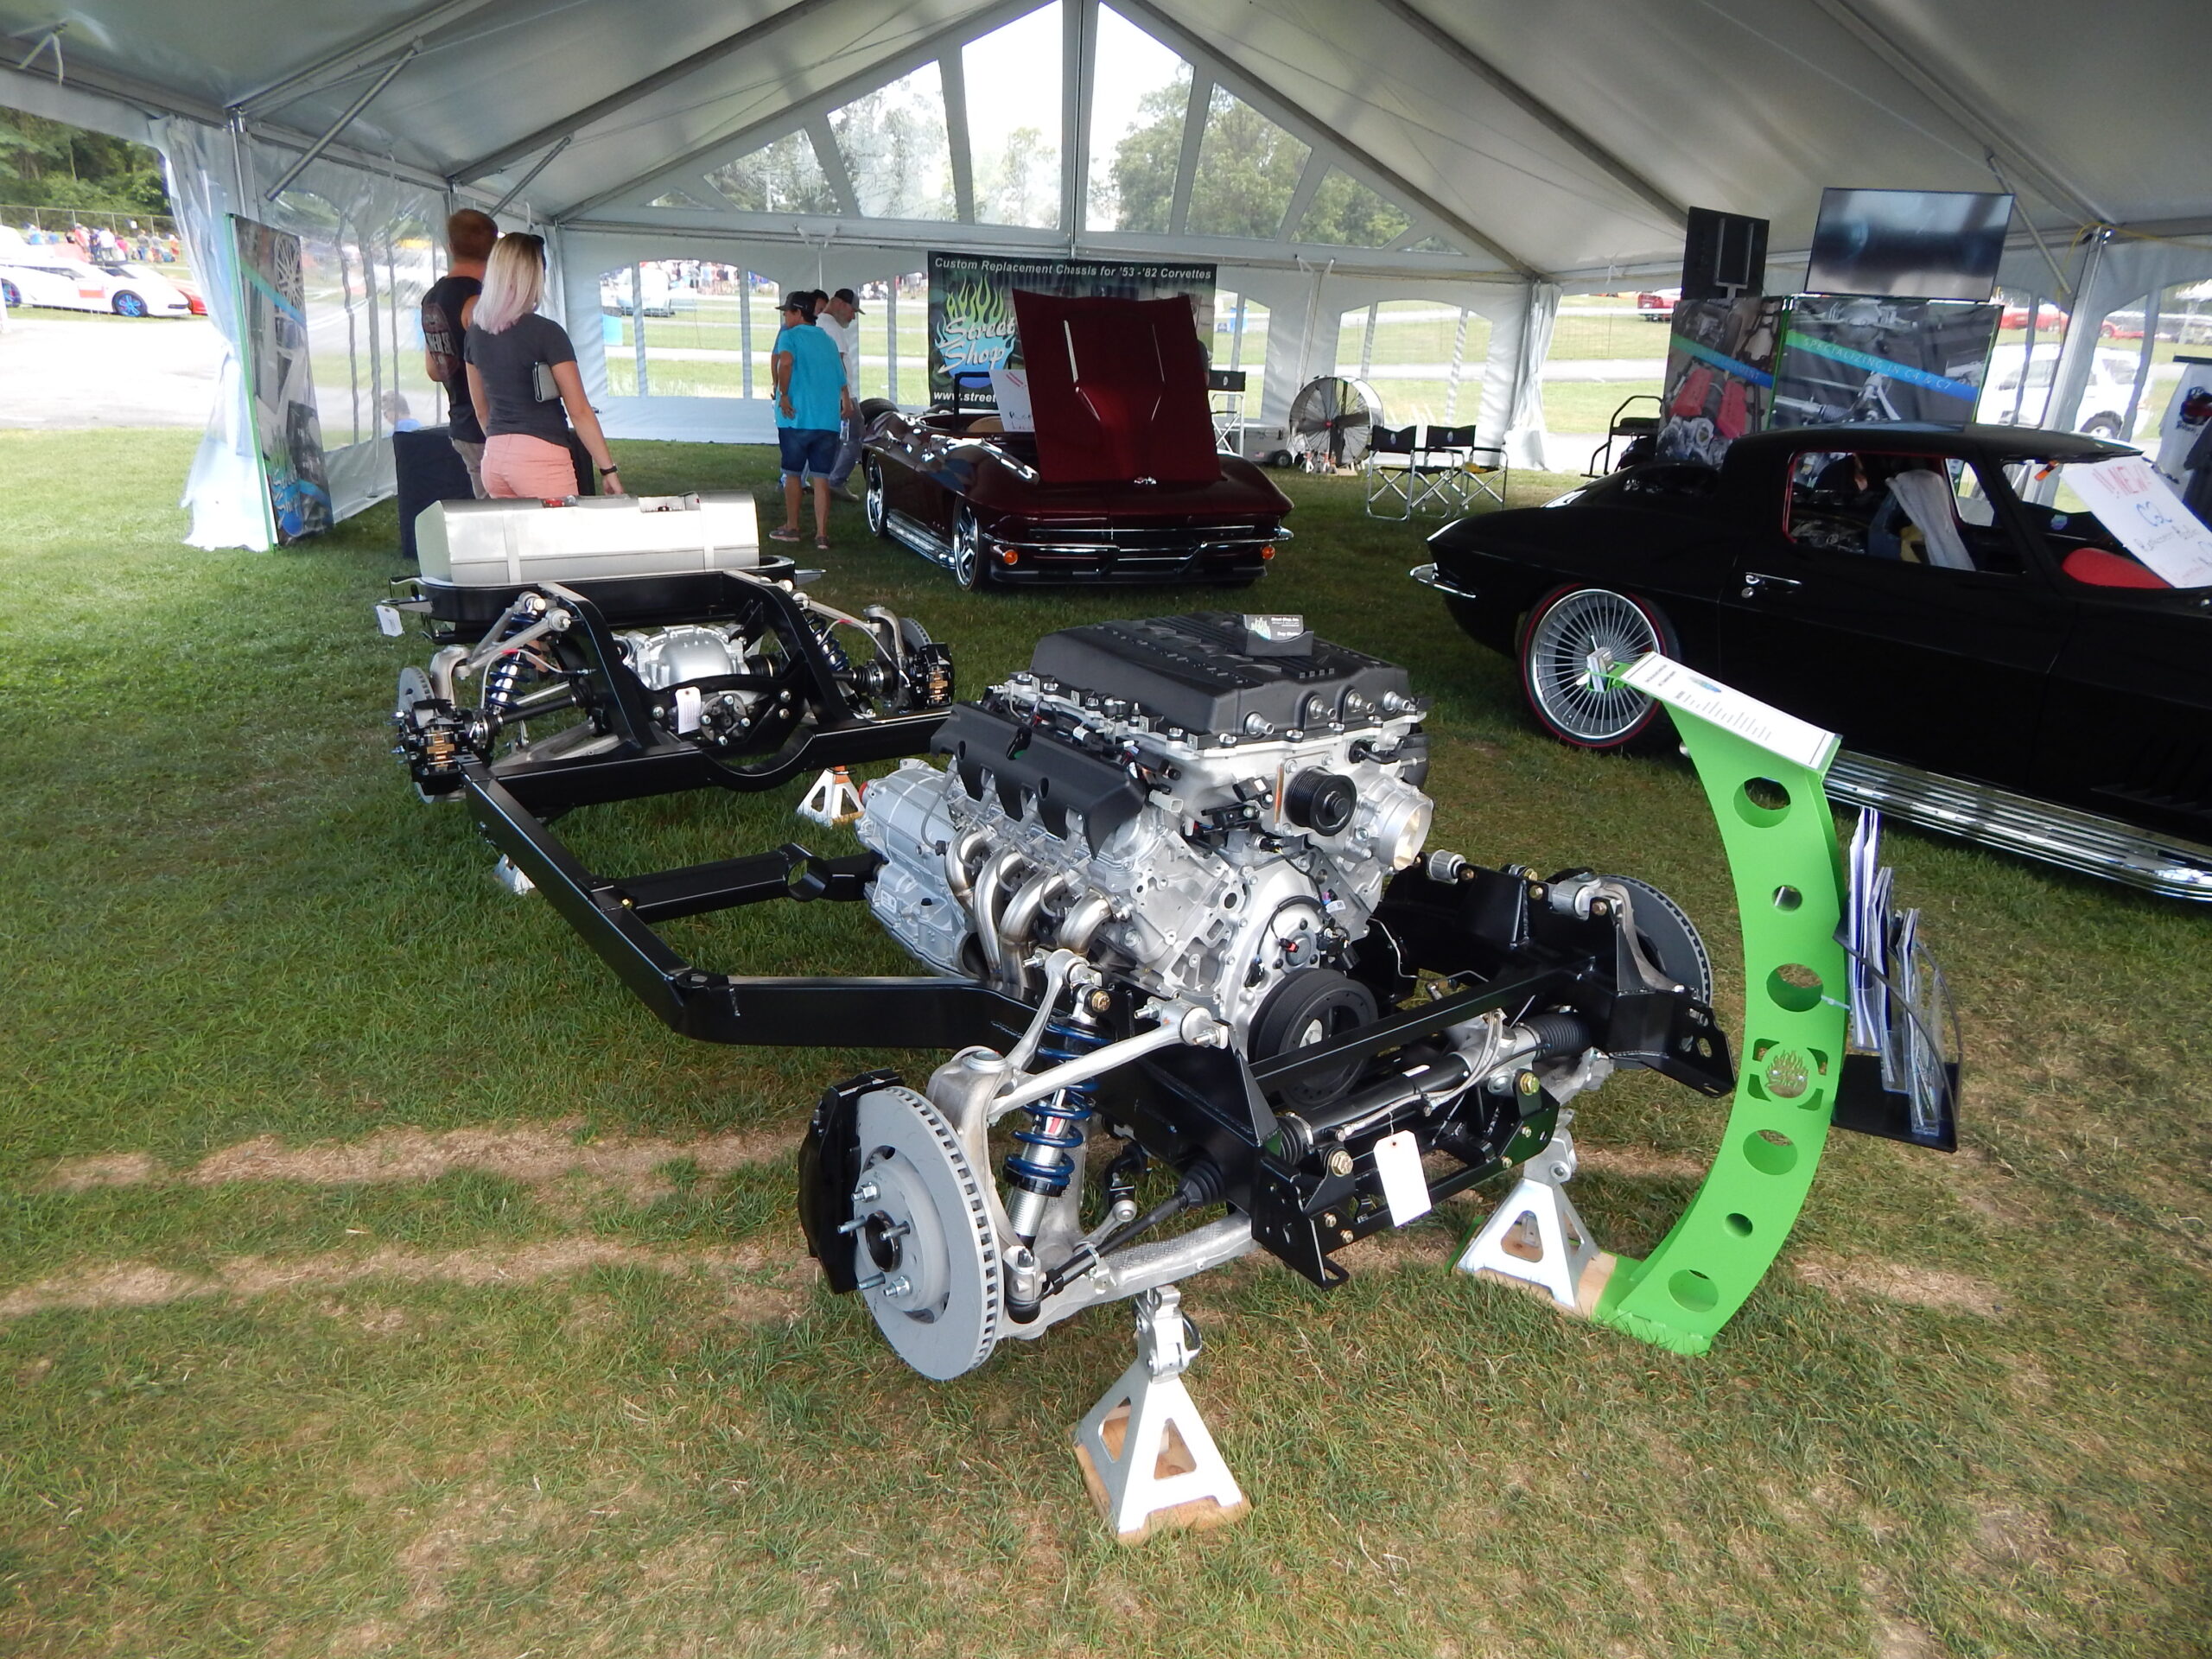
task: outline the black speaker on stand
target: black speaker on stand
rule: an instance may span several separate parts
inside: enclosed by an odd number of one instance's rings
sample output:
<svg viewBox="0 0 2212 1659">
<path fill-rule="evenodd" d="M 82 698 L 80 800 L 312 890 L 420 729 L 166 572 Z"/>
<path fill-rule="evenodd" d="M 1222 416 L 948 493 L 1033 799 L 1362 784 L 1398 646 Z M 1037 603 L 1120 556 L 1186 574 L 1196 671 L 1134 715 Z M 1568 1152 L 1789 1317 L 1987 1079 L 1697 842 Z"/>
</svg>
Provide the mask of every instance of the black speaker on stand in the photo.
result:
<svg viewBox="0 0 2212 1659">
<path fill-rule="evenodd" d="M 1761 219 L 1694 207 L 1688 209 L 1681 299 L 1685 302 L 1733 299 L 1763 295 L 1769 222 Z"/>
</svg>

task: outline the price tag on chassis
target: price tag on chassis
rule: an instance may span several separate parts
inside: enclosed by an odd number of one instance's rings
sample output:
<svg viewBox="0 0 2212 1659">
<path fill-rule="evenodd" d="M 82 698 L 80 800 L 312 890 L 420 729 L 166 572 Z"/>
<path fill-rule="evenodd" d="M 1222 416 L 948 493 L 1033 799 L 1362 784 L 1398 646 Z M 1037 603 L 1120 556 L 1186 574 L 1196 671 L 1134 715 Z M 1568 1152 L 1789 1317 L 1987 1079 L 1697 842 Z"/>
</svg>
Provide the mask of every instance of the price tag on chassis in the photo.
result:
<svg viewBox="0 0 2212 1659">
<path fill-rule="evenodd" d="M 1415 1135 L 1410 1131 L 1402 1131 L 1378 1141 L 1372 1151 L 1393 1226 L 1400 1228 L 1429 1211 L 1433 1205 Z"/>
<path fill-rule="evenodd" d="M 396 607 L 385 603 L 378 603 L 373 607 L 380 632 L 386 637 L 400 638 L 404 632 L 403 618 Z"/>
</svg>

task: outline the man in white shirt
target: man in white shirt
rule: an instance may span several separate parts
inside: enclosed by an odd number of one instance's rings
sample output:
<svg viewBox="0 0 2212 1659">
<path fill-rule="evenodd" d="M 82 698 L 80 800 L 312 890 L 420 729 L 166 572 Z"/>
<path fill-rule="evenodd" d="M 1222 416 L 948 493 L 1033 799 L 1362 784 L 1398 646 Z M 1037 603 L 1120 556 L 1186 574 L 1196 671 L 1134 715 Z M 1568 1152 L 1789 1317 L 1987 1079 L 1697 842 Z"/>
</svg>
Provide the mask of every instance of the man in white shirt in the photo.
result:
<svg viewBox="0 0 2212 1659">
<path fill-rule="evenodd" d="M 857 401 L 860 381 L 859 331 L 855 319 L 863 313 L 858 306 L 854 289 L 843 287 L 826 299 L 815 322 L 836 341 L 845 367 L 848 385 Z M 847 481 L 859 458 L 862 435 L 861 420 L 855 416 L 845 422 L 845 434 L 830 475 L 830 488 L 849 498 L 854 494 Z"/>
</svg>

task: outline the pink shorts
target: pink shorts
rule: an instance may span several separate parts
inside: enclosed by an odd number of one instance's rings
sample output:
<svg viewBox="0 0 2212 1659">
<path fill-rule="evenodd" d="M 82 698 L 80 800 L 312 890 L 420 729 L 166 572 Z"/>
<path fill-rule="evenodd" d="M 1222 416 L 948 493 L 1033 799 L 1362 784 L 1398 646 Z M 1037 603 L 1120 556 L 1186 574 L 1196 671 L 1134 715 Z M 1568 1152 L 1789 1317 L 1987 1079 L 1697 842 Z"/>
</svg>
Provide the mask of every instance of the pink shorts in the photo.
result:
<svg viewBox="0 0 2212 1659">
<path fill-rule="evenodd" d="M 570 452 L 564 447 L 527 435 L 510 434 L 489 436 L 484 448 L 480 472 L 488 497 L 556 499 L 578 494 L 578 483 Z"/>
</svg>

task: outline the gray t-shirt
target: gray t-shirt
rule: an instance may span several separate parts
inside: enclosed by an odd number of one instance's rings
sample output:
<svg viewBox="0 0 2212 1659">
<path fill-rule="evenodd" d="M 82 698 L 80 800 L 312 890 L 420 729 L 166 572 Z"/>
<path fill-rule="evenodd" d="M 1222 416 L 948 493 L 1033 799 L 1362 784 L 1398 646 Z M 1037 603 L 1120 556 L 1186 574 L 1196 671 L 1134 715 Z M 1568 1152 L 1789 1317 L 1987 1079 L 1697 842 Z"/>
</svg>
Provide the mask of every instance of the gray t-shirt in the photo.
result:
<svg viewBox="0 0 2212 1659">
<path fill-rule="evenodd" d="M 575 362 L 575 353 L 563 327 L 548 318 L 532 312 L 494 334 L 474 321 L 465 332 L 464 359 L 477 368 L 484 385 L 485 407 L 478 411 L 487 436 L 525 435 L 565 447 L 569 429 L 563 405 L 558 398 L 539 404 L 536 397 L 534 368 L 539 362 L 550 365 Z"/>
</svg>

